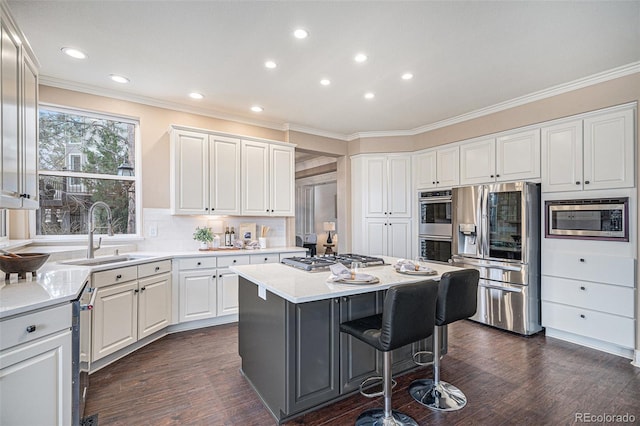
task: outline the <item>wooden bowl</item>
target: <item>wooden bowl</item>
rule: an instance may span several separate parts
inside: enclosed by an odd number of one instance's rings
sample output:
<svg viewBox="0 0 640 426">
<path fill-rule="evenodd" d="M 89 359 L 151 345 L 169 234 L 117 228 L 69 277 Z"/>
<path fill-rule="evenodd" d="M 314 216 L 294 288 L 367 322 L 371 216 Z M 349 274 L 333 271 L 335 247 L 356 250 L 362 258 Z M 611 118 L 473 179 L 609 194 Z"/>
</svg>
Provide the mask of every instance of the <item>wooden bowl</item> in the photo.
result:
<svg viewBox="0 0 640 426">
<path fill-rule="evenodd" d="M 13 257 L 4 255 L 0 255 L 0 269 L 6 274 L 17 273 L 23 275 L 27 272 L 31 272 L 35 273 L 47 260 L 51 254 L 45 253 L 25 253 L 18 256 L 20 257 Z"/>
</svg>

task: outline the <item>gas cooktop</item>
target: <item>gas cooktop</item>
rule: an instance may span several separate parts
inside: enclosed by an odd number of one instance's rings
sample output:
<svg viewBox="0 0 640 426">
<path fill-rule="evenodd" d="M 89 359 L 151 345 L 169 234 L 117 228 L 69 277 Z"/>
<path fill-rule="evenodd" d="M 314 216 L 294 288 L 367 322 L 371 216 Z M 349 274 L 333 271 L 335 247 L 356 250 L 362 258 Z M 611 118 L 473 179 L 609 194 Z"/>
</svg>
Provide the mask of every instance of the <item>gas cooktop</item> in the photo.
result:
<svg viewBox="0 0 640 426">
<path fill-rule="evenodd" d="M 346 254 L 340 254 L 323 256 L 303 257 L 295 257 L 285 258 L 281 260 L 281 263 L 294 267 L 308 271 L 322 270 L 327 269 L 332 265 L 337 263 L 341 263 L 348 267 L 353 262 L 361 262 L 367 266 L 385 265 L 384 259 L 368 256 L 348 253 Z"/>
</svg>

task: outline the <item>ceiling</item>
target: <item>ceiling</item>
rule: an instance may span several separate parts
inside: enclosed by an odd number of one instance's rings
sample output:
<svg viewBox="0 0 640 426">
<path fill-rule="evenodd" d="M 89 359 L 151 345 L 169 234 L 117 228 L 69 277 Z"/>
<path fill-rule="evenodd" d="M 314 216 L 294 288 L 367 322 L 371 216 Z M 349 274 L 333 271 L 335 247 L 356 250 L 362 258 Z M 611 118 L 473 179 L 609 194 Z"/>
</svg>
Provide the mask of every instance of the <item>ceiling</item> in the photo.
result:
<svg viewBox="0 0 640 426">
<path fill-rule="evenodd" d="M 41 63 L 41 83 L 112 96 L 281 129 L 288 128 L 347 139 L 363 132 L 405 132 L 640 61 L 640 1 L 530 1 L 445 1 L 321 1 L 44 1 L 8 0 L 9 8 Z M 61 53 L 61 47 L 77 47 L 89 55 L 84 61 L 69 58 Z M 126 86 L 109 80 L 109 74 L 122 74 L 131 80 Z M 301 41 L 291 35 L 300 26 L 308 31 L 309 37 Z M 356 63 L 353 58 L 359 51 L 369 55 L 365 63 Z M 202 93 L 206 98 L 196 101 L 186 96 L 193 91 Z M 267 69 L 263 64 L 268 58 L 277 62 L 277 69 Z M 256 114 L 249 109 L 253 105 L 261 105 L 265 111 Z M 406 72 L 412 72 L 415 78 L 405 81 L 399 77 Z M 318 84 L 323 77 L 331 80 L 329 87 Z M 363 99 L 368 90 L 375 94 L 374 100 Z"/>
</svg>

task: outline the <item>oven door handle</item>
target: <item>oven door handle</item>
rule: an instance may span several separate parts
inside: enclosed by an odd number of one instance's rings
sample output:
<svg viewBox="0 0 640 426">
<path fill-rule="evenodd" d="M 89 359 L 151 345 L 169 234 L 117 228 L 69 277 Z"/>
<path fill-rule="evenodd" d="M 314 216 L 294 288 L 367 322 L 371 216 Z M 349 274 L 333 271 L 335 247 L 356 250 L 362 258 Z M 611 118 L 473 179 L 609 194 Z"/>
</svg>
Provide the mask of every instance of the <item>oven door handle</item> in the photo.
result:
<svg viewBox="0 0 640 426">
<path fill-rule="evenodd" d="M 420 198 L 419 201 L 421 203 L 430 204 L 446 202 L 452 202 L 452 197 L 448 196 L 442 196 L 444 197 L 440 197 Z"/>
<path fill-rule="evenodd" d="M 419 235 L 419 239 L 421 240 L 425 240 L 442 241 L 447 242 L 452 241 L 452 238 L 451 237 L 443 236 L 433 236 L 423 235 Z"/>
</svg>

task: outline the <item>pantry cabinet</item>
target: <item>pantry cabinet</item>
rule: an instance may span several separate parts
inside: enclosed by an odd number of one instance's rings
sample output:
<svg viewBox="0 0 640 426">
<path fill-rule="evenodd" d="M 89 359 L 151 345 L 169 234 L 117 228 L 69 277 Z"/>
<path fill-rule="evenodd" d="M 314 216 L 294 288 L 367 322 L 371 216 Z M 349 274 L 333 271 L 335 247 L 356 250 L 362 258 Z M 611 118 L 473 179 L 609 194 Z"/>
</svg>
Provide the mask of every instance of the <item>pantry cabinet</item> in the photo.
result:
<svg viewBox="0 0 640 426">
<path fill-rule="evenodd" d="M 411 219 L 366 219 L 366 231 L 364 235 L 364 253 L 374 256 L 382 255 L 387 256 L 403 258 L 411 258 Z"/>
<path fill-rule="evenodd" d="M 590 116 L 584 119 L 565 122 L 542 128 L 542 192 L 548 192 L 594 190 L 633 187 L 635 183 L 634 163 L 634 109 L 624 109 Z"/>
<path fill-rule="evenodd" d="M 242 140 L 242 214 L 257 216 L 295 216 L 295 156 L 294 147 L 257 141 Z"/>
<path fill-rule="evenodd" d="M 535 129 L 491 138 L 483 139 L 460 145 L 460 185 L 467 185 L 522 180 L 532 180 L 540 178 L 541 151 L 540 146 L 540 129 Z"/>
<path fill-rule="evenodd" d="M 38 75 L 36 61 L 25 46 L 25 41 L 2 7 L 0 17 L 1 64 L 0 81 L 0 148 L 2 155 L 0 162 L 0 208 L 18 208 L 33 209 L 38 208 L 38 187 L 36 175 L 36 161 L 38 118 L 37 120 Z"/>
<path fill-rule="evenodd" d="M 387 156 L 362 157 L 362 175 L 356 184 L 361 188 L 356 193 L 362 194 L 366 217 L 411 217 L 411 160 L 409 156 L 403 155 L 387 155 Z"/>
<path fill-rule="evenodd" d="M 448 188 L 459 185 L 459 147 L 453 147 L 443 148 L 418 154 L 413 157 L 413 167 L 415 178 L 415 189 L 426 189 L 446 187 Z"/>
<path fill-rule="evenodd" d="M 240 140 L 233 138 L 179 129 L 172 130 L 171 143 L 171 152 L 172 156 L 171 167 L 172 184 L 171 189 L 171 208 L 173 214 L 219 214 L 223 215 L 240 214 Z"/>
<path fill-rule="evenodd" d="M 58 306 L 0 321 L 0 337 L 3 349 L 0 353 L 0 425 L 49 425 L 64 426 L 72 424 L 72 310 L 71 303 Z"/>
</svg>

